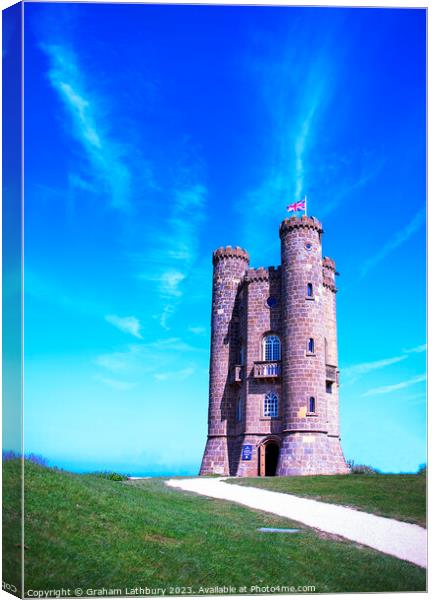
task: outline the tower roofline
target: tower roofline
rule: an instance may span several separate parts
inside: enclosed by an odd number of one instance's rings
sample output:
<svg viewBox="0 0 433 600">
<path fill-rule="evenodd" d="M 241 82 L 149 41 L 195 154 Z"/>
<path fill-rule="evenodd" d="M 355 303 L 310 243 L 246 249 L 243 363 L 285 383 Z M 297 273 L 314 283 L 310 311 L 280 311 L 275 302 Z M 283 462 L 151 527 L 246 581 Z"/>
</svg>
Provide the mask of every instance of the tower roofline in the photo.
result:
<svg viewBox="0 0 433 600">
<path fill-rule="evenodd" d="M 285 232 L 300 228 L 312 229 L 316 230 L 319 234 L 323 233 L 323 228 L 321 223 L 314 217 L 309 217 L 305 215 L 299 218 L 295 216 L 283 220 L 280 225 L 280 238 Z"/>
<path fill-rule="evenodd" d="M 238 246 L 234 247 L 229 245 L 225 247 L 221 247 L 217 249 L 213 252 L 213 265 L 217 261 L 223 259 L 231 258 L 235 258 L 246 261 L 249 264 L 249 255 L 247 251 Z"/>
<path fill-rule="evenodd" d="M 324 287 L 329 289 L 335 293 L 339 290 L 338 289 L 335 284 L 334 280 L 329 277 L 325 276 L 324 275 L 323 281 L 323 285 Z"/>
<path fill-rule="evenodd" d="M 277 267 L 271 266 L 267 268 L 261 267 L 255 269 L 249 268 L 246 273 L 245 283 L 250 283 L 260 281 L 267 281 L 277 279 L 281 276 L 281 267 L 279 266 Z"/>
<path fill-rule="evenodd" d="M 336 271 L 336 264 L 334 260 L 329 257 L 325 256 L 323 258 L 323 267 L 326 268 Z"/>
</svg>

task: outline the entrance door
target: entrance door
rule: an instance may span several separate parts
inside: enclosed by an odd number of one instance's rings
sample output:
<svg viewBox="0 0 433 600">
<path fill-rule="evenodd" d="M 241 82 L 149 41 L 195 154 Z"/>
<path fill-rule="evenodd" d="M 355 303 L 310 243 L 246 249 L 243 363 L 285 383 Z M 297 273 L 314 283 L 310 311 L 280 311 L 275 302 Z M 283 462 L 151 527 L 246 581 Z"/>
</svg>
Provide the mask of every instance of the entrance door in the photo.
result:
<svg viewBox="0 0 433 600">
<path fill-rule="evenodd" d="M 277 467 L 279 455 L 279 446 L 275 441 L 270 440 L 260 446 L 260 461 L 259 472 L 260 476 L 275 476 L 276 474 Z"/>
<path fill-rule="evenodd" d="M 265 448 L 265 476 L 275 476 L 276 474 L 277 467 L 279 455 L 279 446 L 274 442 L 269 442 Z"/>
</svg>

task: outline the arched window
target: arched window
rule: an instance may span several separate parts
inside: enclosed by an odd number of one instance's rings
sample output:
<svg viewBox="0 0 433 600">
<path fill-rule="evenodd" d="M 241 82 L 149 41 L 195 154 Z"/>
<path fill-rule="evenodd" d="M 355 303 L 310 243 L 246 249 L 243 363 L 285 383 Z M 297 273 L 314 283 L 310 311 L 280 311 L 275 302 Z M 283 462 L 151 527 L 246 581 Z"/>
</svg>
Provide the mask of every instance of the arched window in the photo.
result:
<svg viewBox="0 0 433 600">
<path fill-rule="evenodd" d="M 307 350 L 309 354 L 314 354 L 314 340 L 313 338 L 309 338 L 308 343 Z"/>
<path fill-rule="evenodd" d="M 307 296 L 308 298 L 312 298 L 313 296 L 313 287 L 312 283 L 307 283 Z"/>
<path fill-rule="evenodd" d="M 309 400 L 309 412 L 311 413 L 315 413 L 316 411 L 316 402 L 314 397 L 310 397 Z"/>
<path fill-rule="evenodd" d="M 274 392 L 270 392 L 266 394 L 264 401 L 264 409 L 263 413 L 265 417 L 278 417 L 278 396 Z"/>
<path fill-rule="evenodd" d="M 276 335 L 266 335 L 263 340 L 263 360 L 268 361 L 275 361 L 280 360 L 281 351 L 280 338 Z"/>
</svg>

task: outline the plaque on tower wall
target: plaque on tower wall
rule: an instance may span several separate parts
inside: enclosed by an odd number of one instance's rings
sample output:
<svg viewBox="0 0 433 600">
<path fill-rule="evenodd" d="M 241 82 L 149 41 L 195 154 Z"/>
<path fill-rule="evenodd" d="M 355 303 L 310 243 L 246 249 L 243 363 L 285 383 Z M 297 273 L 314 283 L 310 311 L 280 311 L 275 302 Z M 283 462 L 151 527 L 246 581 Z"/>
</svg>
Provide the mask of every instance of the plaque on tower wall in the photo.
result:
<svg viewBox="0 0 433 600">
<path fill-rule="evenodd" d="M 244 444 L 242 447 L 242 460 L 245 461 L 250 461 L 252 457 L 252 445 L 248 444 Z"/>
</svg>

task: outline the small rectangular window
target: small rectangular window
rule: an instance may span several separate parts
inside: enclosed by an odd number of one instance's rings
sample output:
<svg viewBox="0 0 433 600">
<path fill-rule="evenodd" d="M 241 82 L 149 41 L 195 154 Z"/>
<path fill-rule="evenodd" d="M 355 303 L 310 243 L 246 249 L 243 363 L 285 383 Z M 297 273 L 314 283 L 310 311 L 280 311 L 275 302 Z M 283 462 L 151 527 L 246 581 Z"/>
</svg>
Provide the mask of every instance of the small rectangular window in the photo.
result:
<svg viewBox="0 0 433 600">
<path fill-rule="evenodd" d="M 313 287 L 312 283 L 308 283 L 307 286 L 307 296 L 308 298 L 312 298 L 313 296 Z"/>
<path fill-rule="evenodd" d="M 327 381 L 326 384 L 326 392 L 330 394 L 332 394 L 332 389 L 333 385 L 332 382 Z"/>
<path fill-rule="evenodd" d="M 309 412 L 311 413 L 315 413 L 316 411 L 316 404 L 315 399 L 314 397 L 310 397 L 309 400 Z"/>
<path fill-rule="evenodd" d="M 240 347 L 239 352 L 239 364 L 243 366 L 244 364 L 244 357 L 245 351 L 243 343 Z"/>
<path fill-rule="evenodd" d="M 236 407 L 236 418 L 237 422 L 241 422 L 242 418 L 242 403 L 241 399 L 238 399 Z"/>
<path fill-rule="evenodd" d="M 307 346 L 309 355 L 310 354 L 314 354 L 314 340 L 313 338 L 309 338 L 308 342 L 308 346 Z"/>
</svg>

